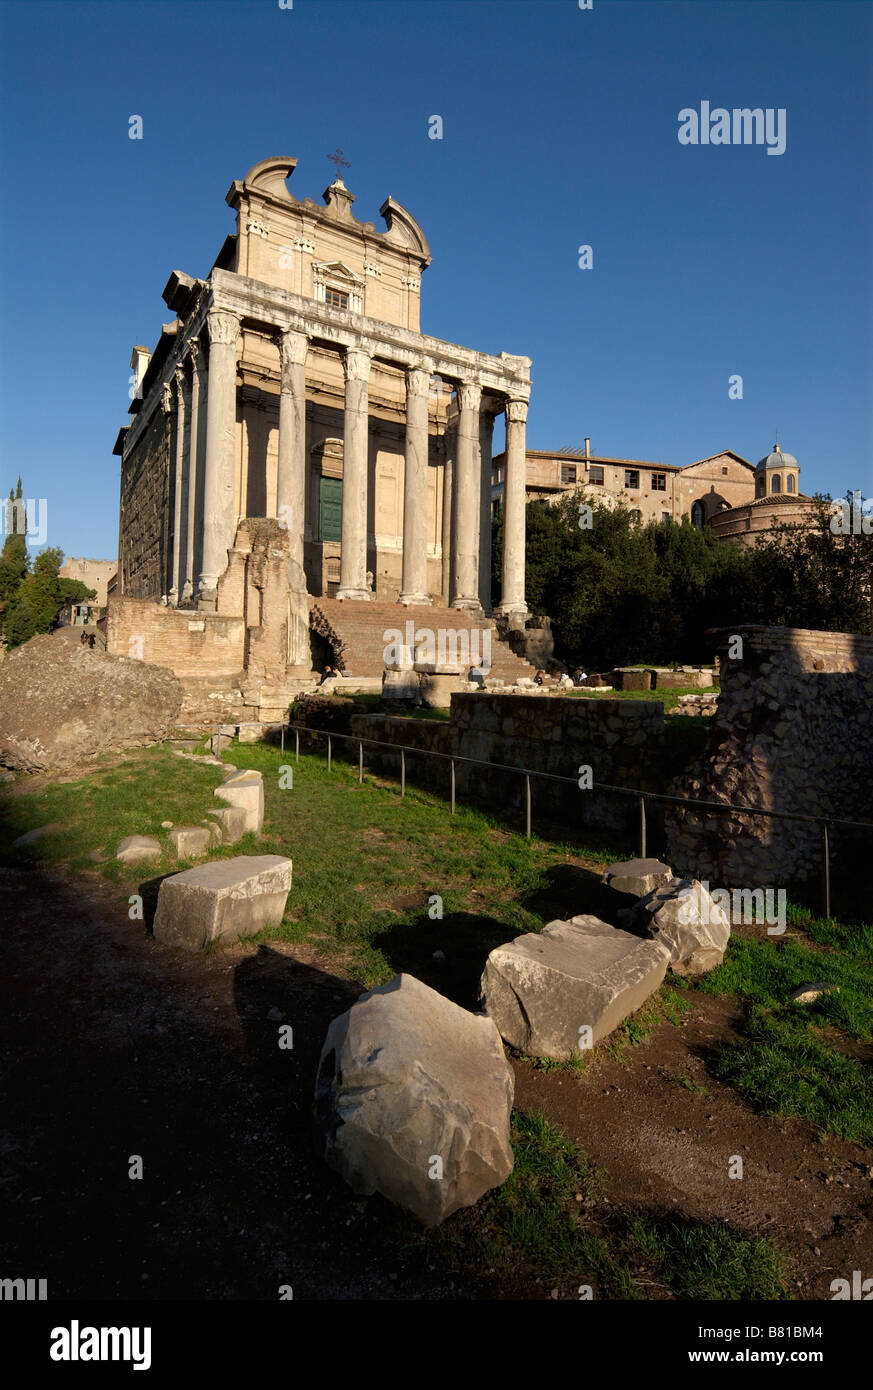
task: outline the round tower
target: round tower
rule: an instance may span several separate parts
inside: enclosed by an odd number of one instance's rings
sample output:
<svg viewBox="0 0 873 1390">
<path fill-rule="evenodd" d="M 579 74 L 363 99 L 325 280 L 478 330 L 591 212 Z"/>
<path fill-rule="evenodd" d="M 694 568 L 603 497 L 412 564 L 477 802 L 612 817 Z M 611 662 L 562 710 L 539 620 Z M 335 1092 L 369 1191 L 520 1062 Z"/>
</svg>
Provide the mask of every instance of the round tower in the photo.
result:
<svg viewBox="0 0 873 1390">
<path fill-rule="evenodd" d="M 797 496 L 799 492 L 799 466 L 795 457 L 789 453 L 782 451 L 777 441 L 772 452 L 760 460 L 756 467 L 755 499 L 782 494 Z"/>
</svg>

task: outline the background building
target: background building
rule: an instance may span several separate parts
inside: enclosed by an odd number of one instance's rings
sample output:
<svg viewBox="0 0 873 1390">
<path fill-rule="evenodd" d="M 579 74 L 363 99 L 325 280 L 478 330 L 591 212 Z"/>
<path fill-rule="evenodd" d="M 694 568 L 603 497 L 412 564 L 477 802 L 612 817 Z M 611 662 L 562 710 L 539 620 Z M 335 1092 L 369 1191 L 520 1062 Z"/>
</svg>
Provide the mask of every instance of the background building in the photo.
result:
<svg viewBox="0 0 873 1390">
<path fill-rule="evenodd" d="M 696 526 L 710 525 L 717 538 L 753 538 L 779 521 L 797 521 L 807 515 L 813 500 L 799 492 L 799 467 L 795 458 L 776 448 L 755 466 L 730 449 L 684 466 L 591 454 L 588 438 L 582 450 L 565 448 L 555 451 L 527 450 L 526 500 L 557 501 L 563 494 L 583 488 L 589 500 L 617 506 L 619 498 L 641 522 L 688 519 Z M 502 507 L 504 458 L 502 454 L 495 456 L 492 474 L 492 510 Z"/>
</svg>

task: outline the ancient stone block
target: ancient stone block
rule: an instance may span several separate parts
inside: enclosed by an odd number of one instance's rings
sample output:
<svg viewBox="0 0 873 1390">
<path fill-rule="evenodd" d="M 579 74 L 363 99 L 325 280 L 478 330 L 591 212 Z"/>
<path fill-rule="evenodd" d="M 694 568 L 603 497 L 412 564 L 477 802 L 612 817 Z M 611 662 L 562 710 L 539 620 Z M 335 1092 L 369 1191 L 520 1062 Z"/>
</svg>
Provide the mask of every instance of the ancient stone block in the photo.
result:
<svg viewBox="0 0 873 1390">
<path fill-rule="evenodd" d="M 198 826 L 183 826 L 174 827 L 169 833 L 169 840 L 178 858 L 193 858 L 198 857 L 208 852 L 213 838 L 206 827 Z"/>
<path fill-rule="evenodd" d="M 602 876 L 603 883 L 621 893 L 641 897 L 671 881 L 673 877 L 672 870 L 669 866 L 656 859 L 651 858 L 641 859 L 637 858 L 612 864 L 605 869 Z"/>
<path fill-rule="evenodd" d="M 136 863 L 157 858 L 161 855 L 161 846 L 158 840 L 151 837 L 136 835 L 132 835 L 124 838 L 117 847 L 116 858 L 124 863 Z"/>
<path fill-rule="evenodd" d="M 161 882 L 154 924 L 154 937 L 163 943 L 189 950 L 200 950 L 213 941 L 231 942 L 256 934 L 265 928 L 281 923 L 292 878 L 292 861 L 282 856 L 244 856 L 212 862 L 169 877 Z"/>
<path fill-rule="evenodd" d="M 242 809 L 246 815 L 245 830 L 260 835 L 263 825 L 264 803 L 263 781 L 260 773 L 252 770 L 238 770 L 227 777 L 223 784 L 214 790 L 214 796 L 229 805 Z"/>
<path fill-rule="evenodd" d="M 597 1043 L 644 1003 L 663 981 L 669 957 L 662 947 L 609 925 L 592 916 L 581 915 L 568 920 L 549 923 L 541 933 L 526 934 L 493 950 L 488 958 L 481 982 L 481 997 L 486 1010 L 507 1043 L 531 1055 L 568 1059 L 579 1050 L 581 1036 Z M 591 1029 L 589 1034 L 580 1034 L 580 1029 Z"/>
<path fill-rule="evenodd" d="M 225 844 L 236 844 L 246 832 L 247 813 L 244 807 L 236 806 L 228 806 L 220 810 L 208 812 L 211 816 L 215 818 L 220 832 L 220 837 Z"/>
<path fill-rule="evenodd" d="M 673 973 L 692 976 L 706 973 L 721 963 L 730 937 L 731 923 L 728 915 L 700 882 L 673 878 L 670 882 L 647 895 L 633 908 L 629 921 L 635 930 L 640 930 L 666 950 Z"/>
<path fill-rule="evenodd" d="M 331 1024 L 322 1050 L 315 1093 L 315 1113 L 324 1156 L 357 1193 L 368 1195 L 378 1191 L 431 1227 L 461 1207 L 475 1203 L 485 1192 L 505 1181 L 514 1167 L 509 1128 L 514 1082 L 497 1030 L 491 1020 L 466 1012 L 408 974 L 399 975 L 387 985 L 374 989 Z"/>
</svg>

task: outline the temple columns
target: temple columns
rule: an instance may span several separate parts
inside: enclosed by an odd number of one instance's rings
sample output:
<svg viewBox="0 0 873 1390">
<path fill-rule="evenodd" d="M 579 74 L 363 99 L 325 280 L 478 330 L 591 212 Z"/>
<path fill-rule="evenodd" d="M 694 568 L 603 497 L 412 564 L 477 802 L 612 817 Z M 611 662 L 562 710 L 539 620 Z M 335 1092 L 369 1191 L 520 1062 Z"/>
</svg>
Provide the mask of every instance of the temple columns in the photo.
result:
<svg viewBox="0 0 873 1390">
<path fill-rule="evenodd" d="M 289 330 L 279 335 L 280 367 L 277 503 L 277 516 L 281 526 L 289 532 L 291 544 L 291 558 L 302 570 L 305 509 L 306 458 L 306 397 L 305 380 L 308 339 L 305 333 Z"/>
<path fill-rule="evenodd" d="M 455 530 L 453 607 L 479 612 L 479 514 L 481 491 L 478 473 L 479 455 L 479 410 L 482 386 L 473 382 L 462 382 L 458 388 L 459 413 L 455 478 Z"/>
<path fill-rule="evenodd" d="M 513 625 L 522 626 L 528 615 L 525 599 L 526 455 L 526 432 L 527 402 L 523 400 L 507 400 L 505 408 L 506 424 L 503 555 L 501 599 L 497 612 L 508 617 Z"/>
<path fill-rule="evenodd" d="M 406 410 L 402 578 L 399 602 L 408 605 L 425 605 L 430 603 L 427 585 L 428 459 L 428 409 L 429 373 L 424 368 L 416 367 L 406 371 Z"/>
<path fill-rule="evenodd" d="M 491 500 L 492 488 L 492 442 L 494 418 L 492 411 L 484 408 L 480 410 L 479 433 L 480 498 L 479 509 L 479 601 L 484 613 L 489 615 L 492 609 L 491 592 L 492 534 Z"/>
<path fill-rule="evenodd" d="M 340 585 L 336 598 L 366 600 L 372 597 L 366 581 L 368 465 L 368 386 L 370 359 L 367 350 L 351 347 L 344 354 L 345 391 Z"/>
<path fill-rule="evenodd" d="M 205 608 L 214 608 L 217 597 L 217 584 L 227 565 L 228 553 L 234 543 L 234 525 L 237 349 L 240 329 L 240 317 L 227 311 L 213 309 L 206 315 L 210 340 L 206 422 L 206 445 L 203 496 L 203 557 L 198 589 L 198 602 Z"/>
</svg>

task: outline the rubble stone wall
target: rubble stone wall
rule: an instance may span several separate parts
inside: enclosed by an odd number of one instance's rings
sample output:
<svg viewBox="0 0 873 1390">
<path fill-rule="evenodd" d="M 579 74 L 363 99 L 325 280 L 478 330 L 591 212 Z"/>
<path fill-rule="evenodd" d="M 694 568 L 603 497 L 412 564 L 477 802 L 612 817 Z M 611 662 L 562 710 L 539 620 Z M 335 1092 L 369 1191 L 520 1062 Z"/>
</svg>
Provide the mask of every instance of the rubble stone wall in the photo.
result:
<svg viewBox="0 0 873 1390">
<path fill-rule="evenodd" d="M 717 636 L 722 685 L 705 755 L 672 790 L 677 794 L 817 817 L 873 821 L 873 637 L 785 628 L 748 626 Z M 667 814 L 668 858 L 693 876 L 729 887 L 786 886 L 817 880 L 822 871 L 822 831 L 819 825 L 726 813 L 709 815 L 676 809 Z M 830 835 L 835 867 L 850 854 L 873 855 L 873 833 L 834 830 Z M 731 657 L 731 638 L 742 638 L 742 655 Z"/>
</svg>

